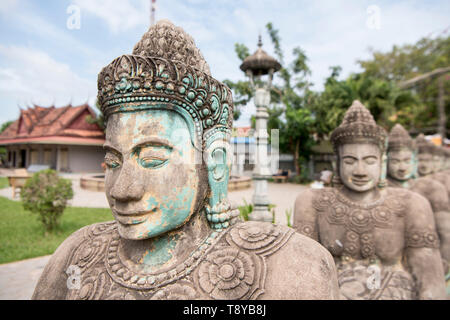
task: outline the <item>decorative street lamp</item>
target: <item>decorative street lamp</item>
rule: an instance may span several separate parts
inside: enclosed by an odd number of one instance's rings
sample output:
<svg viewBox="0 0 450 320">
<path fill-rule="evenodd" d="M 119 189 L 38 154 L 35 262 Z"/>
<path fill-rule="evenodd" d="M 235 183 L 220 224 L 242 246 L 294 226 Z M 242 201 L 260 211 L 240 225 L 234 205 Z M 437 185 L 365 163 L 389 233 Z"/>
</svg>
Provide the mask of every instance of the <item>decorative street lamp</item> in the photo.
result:
<svg viewBox="0 0 450 320">
<path fill-rule="evenodd" d="M 262 48 L 261 36 L 259 36 L 258 48 L 254 54 L 247 57 L 239 67 L 249 77 L 252 90 L 254 90 L 254 101 L 256 108 L 256 126 L 255 130 L 256 146 L 256 155 L 255 164 L 252 176 L 254 183 L 255 189 L 253 197 L 254 210 L 249 217 L 250 220 L 266 221 L 272 221 L 272 216 L 268 208 L 269 202 L 267 184 L 271 174 L 267 152 L 268 141 L 267 124 L 268 114 L 267 109 L 270 102 L 270 91 L 274 73 L 281 69 L 280 63 L 275 59 L 267 54 Z M 266 75 L 268 75 L 267 82 L 261 78 Z"/>
</svg>

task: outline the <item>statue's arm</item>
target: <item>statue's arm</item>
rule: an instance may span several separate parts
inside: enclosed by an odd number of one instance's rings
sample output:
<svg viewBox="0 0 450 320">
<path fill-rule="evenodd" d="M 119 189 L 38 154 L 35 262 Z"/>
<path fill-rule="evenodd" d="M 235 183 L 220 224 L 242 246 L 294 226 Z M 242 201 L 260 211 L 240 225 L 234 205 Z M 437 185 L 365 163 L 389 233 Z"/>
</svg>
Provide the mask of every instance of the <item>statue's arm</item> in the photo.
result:
<svg viewBox="0 0 450 320">
<path fill-rule="evenodd" d="M 319 240 L 316 213 L 313 204 L 315 193 L 312 189 L 308 189 L 303 192 L 295 199 L 294 207 L 293 228 L 299 233 L 307 236 L 317 241 Z"/>
<path fill-rule="evenodd" d="M 329 252 L 321 245 L 316 241 L 306 236 L 294 232 L 287 243 L 275 254 L 268 259 L 268 276 L 266 280 L 266 294 L 261 298 L 279 300 L 283 299 L 302 300 L 337 300 L 341 299 L 338 283 L 336 266 L 333 258 Z"/>
<path fill-rule="evenodd" d="M 437 226 L 437 230 L 439 235 L 440 241 L 440 250 L 443 260 L 445 260 L 447 264 L 447 268 L 449 267 L 448 265 L 450 262 L 450 210 L 442 210 L 435 213 L 435 218 Z M 443 270 L 447 272 L 450 270 Z"/>
<path fill-rule="evenodd" d="M 410 202 L 410 207 L 406 214 L 406 256 L 408 264 L 415 279 L 419 299 L 446 299 L 445 287 L 445 283 L 441 258 L 439 247 L 439 242 L 432 210 L 428 200 L 416 193 Z"/>
<path fill-rule="evenodd" d="M 70 276 L 66 273 L 68 266 L 69 258 L 78 245 L 81 241 L 83 232 L 83 229 L 80 229 L 65 240 L 56 250 L 45 267 L 38 281 L 31 299 L 34 300 L 58 300 L 65 299 L 68 289 L 67 281 Z"/>
</svg>

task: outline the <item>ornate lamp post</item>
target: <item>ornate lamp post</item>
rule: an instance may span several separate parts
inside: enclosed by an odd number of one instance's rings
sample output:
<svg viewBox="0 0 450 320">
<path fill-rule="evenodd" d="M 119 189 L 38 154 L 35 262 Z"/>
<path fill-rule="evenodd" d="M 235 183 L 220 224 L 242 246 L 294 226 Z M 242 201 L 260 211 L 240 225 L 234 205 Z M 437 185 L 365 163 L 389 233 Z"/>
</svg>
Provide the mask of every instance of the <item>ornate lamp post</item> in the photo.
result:
<svg viewBox="0 0 450 320">
<path fill-rule="evenodd" d="M 255 92 L 254 101 L 256 108 L 256 132 L 255 136 L 256 140 L 256 155 L 255 164 L 252 177 L 254 181 L 255 191 L 253 196 L 254 212 L 249 216 L 249 220 L 272 221 L 272 216 L 268 209 L 269 202 L 267 184 L 269 178 L 271 174 L 267 152 L 268 139 L 267 126 L 268 113 L 267 108 L 270 102 L 270 89 L 274 73 L 281 69 L 280 63 L 275 59 L 267 54 L 262 48 L 262 44 L 261 37 L 259 37 L 258 48 L 254 54 L 247 57 L 239 67 L 249 77 L 251 86 Z M 266 75 L 268 76 L 266 81 L 261 77 Z"/>
</svg>

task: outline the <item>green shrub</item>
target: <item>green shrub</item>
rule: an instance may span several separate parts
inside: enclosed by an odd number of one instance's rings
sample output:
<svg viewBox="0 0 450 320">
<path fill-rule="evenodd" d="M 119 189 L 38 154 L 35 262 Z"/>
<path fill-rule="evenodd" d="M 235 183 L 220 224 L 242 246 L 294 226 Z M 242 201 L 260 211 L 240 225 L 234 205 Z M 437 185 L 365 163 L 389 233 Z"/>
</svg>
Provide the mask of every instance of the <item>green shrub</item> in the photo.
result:
<svg viewBox="0 0 450 320">
<path fill-rule="evenodd" d="M 71 182 L 70 180 L 60 178 L 55 170 L 48 169 L 36 173 L 29 179 L 27 181 L 21 191 L 21 197 L 24 209 L 30 211 L 39 215 L 39 219 L 43 224 L 46 231 L 53 231 L 58 224 L 60 218 L 63 213 L 69 199 L 73 199 L 73 192 Z"/>
<path fill-rule="evenodd" d="M 292 225 L 290 221 L 291 219 L 292 213 L 292 209 L 286 209 L 285 213 L 287 221 L 287 225 L 288 227 L 292 227 Z"/>
<path fill-rule="evenodd" d="M 240 206 L 237 208 L 239 209 L 241 218 L 245 221 L 248 221 L 249 219 L 249 215 L 253 212 L 254 206 L 252 203 L 248 204 L 244 198 L 243 200 L 245 204 L 246 205 Z M 271 212 L 272 216 L 272 223 L 275 223 L 275 212 L 274 208 L 277 206 L 273 204 L 269 204 L 268 206 L 268 210 Z"/>
<path fill-rule="evenodd" d="M 253 204 L 248 204 L 244 198 L 244 201 L 245 205 L 237 207 L 239 208 L 241 218 L 245 221 L 248 221 L 249 219 L 249 215 L 253 210 Z"/>
</svg>

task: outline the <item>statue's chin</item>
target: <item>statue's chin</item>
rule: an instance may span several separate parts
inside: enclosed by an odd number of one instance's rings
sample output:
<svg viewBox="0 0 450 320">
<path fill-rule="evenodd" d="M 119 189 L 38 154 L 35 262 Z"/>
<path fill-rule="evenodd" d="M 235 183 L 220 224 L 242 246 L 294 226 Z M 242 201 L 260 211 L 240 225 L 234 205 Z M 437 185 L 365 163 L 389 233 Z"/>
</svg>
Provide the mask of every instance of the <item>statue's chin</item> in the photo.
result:
<svg viewBox="0 0 450 320">
<path fill-rule="evenodd" d="M 408 175 L 392 175 L 390 176 L 396 180 L 403 182 L 407 181 L 411 178 L 411 174 L 406 174 Z"/>
<path fill-rule="evenodd" d="M 165 228 L 159 227 L 151 228 L 143 224 L 137 225 L 125 225 L 118 222 L 118 232 L 121 237 L 128 240 L 143 240 L 156 237 L 161 235 L 169 231 Z"/>
</svg>

